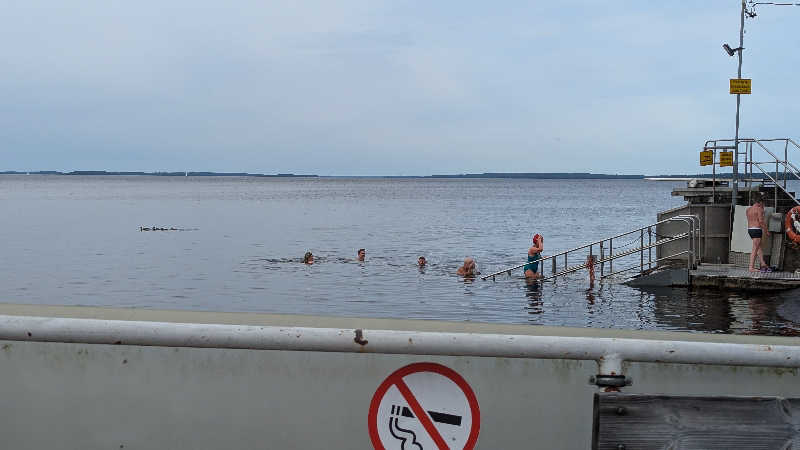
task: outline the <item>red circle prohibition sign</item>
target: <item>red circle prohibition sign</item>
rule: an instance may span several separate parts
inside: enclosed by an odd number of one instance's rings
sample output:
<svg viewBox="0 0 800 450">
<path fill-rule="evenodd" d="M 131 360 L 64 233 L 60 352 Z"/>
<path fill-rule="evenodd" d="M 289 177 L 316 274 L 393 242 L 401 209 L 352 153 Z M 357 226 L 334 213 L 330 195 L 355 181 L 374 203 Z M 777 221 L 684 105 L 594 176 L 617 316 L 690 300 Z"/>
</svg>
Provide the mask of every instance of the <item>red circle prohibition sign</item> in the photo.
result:
<svg viewBox="0 0 800 450">
<path fill-rule="evenodd" d="M 480 428 L 480 412 L 476 396 L 464 378 L 452 369 L 437 363 L 423 362 L 410 364 L 395 371 L 384 380 L 373 395 L 370 405 L 368 416 L 368 427 L 371 440 L 376 450 L 386 450 L 379 435 L 377 422 L 378 410 L 382 400 L 387 391 L 393 386 L 398 389 L 419 421 L 440 450 L 450 450 L 450 448 L 442 437 L 426 411 L 422 407 L 403 379 L 408 375 L 419 372 L 431 372 L 444 376 L 456 384 L 464 394 L 469 405 L 471 416 L 471 429 L 463 449 L 472 450 L 476 444 Z"/>
</svg>

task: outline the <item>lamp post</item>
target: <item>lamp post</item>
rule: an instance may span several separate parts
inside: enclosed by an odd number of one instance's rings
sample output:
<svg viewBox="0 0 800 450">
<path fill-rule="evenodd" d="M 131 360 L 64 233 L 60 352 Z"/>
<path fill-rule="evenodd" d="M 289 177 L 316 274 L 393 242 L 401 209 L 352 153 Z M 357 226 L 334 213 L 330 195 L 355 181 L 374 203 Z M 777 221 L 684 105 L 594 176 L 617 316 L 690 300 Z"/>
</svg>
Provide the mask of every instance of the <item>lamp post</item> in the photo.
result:
<svg viewBox="0 0 800 450">
<path fill-rule="evenodd" d="M 734 212 L 738 197 L 738 155 L 740 115 L 740 104 L 741 94 L 736 93 L 736 112 L 733 168 L 732 191 L 732 198 L 731 203 L 732 213 Z M 740 40 L 739 47 L 732 50 L 728 44 L 723 44 L 724 50 L 731 56 L 738 53 L 738 64 L 737 79 L 741 79 L 742 58 L 744 26 L 744 20 L 746 9 L 746 0 L 742 0 L 741 4 L 740 21 Z"/>
<path fill-rule="evenodd" d="M 800 6 L 800 3 L 782 2 L 757 2 L 753 0 L 749 0 L 751 7 L 748 11 L 747 6 L 748 0 L 741 0 L 740 23 L 740 39 L 738 48 L 733 49 L 727 44 L 723 44 L 723 49 L 732 57 L 735 53 L 738 54 L 738 64 L 737 79 L 741 79 L 742 59 L 744 27 L 745 14 L 750 18 L 756 17 L 755 6 L 760 5 L 793 6 Z M 732 196 L 732 214 L 734 213 L 738 195 L 738 156 L 740 113 L 740 105 L 741 93 L 736 93 L 736 122 L 735 129 L 734 150 Z"/>
</svg>

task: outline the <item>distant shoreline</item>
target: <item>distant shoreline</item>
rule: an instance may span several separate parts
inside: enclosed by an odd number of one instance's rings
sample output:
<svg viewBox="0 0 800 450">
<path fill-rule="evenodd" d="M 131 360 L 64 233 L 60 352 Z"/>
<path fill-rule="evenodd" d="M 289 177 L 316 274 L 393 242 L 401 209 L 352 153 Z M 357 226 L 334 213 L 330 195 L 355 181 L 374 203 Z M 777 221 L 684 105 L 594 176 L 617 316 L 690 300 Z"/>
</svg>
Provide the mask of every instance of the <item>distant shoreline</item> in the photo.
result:
<svg viewBox="0 0 800 450">
<path fill-rule="evenodd" d="M 634 179 L 657 178 L 711 178 L 713 174 L 661 174 L 657 175 L 623 174 L 566 173 L 492 173 L 470 174 L 440 174 L 420 176 L 411 175 L 407 176 L 332 176 L 312 174 L 299 174 L 287 173 L 269 174 L 238 172 L 211 172 L 207 171 L 169 172 L 110 171 L 77 171 L 65 172 L 45 170 L 41 171 L 0 171 L 0 175 L 52 175 L 75 176 L 155 176 L 178 177 L 255 177 L 278 178 L 351 178 L 430 179 L 582 179 L 586 180 L 607 179 Z M 729 173 L 724 174 L 716 174 L 716 178 L 723 179 L 728 179 L 733 176 Z M 754 178 L 766 178 L 766 176 L 759 177 L 754 173 Z"/>
</svg>

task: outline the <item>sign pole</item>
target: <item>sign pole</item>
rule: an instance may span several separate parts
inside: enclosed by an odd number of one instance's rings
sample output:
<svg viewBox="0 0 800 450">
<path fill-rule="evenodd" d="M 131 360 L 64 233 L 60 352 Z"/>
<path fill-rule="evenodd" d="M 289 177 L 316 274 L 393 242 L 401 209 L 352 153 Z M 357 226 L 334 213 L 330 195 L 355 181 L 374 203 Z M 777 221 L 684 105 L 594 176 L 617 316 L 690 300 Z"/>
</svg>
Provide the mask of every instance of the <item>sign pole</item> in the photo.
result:
<svg viewBox="0 0 800 450">
<path fill-rule="evenodd" d="M 738 196 L 738 155 L 739 135 L 740 113 L 740 100 L 741 94 L 737 93 L 736 96 L 736 123 L 734 149 L 732 196 L 732 209 L 731 214 L 734 214 Z M 744 17 L 746 5 L 745 2 L 747 0 L 742 0 L 742 4 L 740 16 L 740 42 L 738 52 L 738 69 L 737 78 L 741 79 L 742 56 L 743 48 L 743 37 Z"/>
</svg>

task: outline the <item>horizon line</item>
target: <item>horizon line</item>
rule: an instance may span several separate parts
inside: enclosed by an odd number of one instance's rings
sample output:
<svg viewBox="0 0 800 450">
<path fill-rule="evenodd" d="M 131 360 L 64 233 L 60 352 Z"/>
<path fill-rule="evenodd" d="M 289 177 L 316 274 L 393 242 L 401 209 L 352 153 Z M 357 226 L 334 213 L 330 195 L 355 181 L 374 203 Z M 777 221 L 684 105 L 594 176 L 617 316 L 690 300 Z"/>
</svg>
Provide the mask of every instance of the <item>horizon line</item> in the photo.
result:
<svg viewBox="0 0 800 450">
<path fill-rule="evenodd" d="M 26 171 L 12 170 L 0 171 L 0 175 L 50 175 L 73 176 L 176 176 L 187 177 L 208 176 L 229 177 L 236 176 L 240 177 L 317 178 L 494 178 L 517 179 L 632 179 L 659 178 L 698 177 L 712 177 L 712 173 L 678 174 L 611 174 L 584 172 L 494 172 L 418 175 L 330 175 L 308 174 L 282 173 L 270 174 L 243 172 L 187 171 L 127 171 L 83 170 L 66 171 L 44 170 Z M 716 174 L 716 178 L 730 178 L 733 174 L 725 173 Z"/>
</svg>

